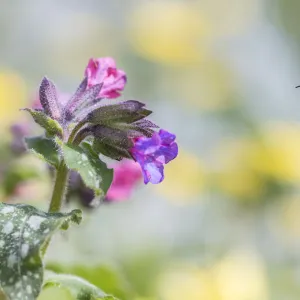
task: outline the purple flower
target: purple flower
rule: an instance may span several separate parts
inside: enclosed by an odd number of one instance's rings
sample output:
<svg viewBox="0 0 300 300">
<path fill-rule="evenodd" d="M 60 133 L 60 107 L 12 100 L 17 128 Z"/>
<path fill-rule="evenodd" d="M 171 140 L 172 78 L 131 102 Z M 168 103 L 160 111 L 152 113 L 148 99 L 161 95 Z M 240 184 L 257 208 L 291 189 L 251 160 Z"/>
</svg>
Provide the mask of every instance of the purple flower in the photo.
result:
<svg viewBox="0 0 300 300">
<path fill-rule="evenodd" d="M 116 63 L 112 58 L 108 57 L 99 58 L 95 59 L 91 58 L 89 61 L 87 66 L 85 70 L 85 75 L 88 79 L 88 88 L 97 84 L 104 83 L 99 94 L 99 97 L 108 98 L 112 99 L 120 96 L 120 91 L 123 91 L 126 83 L 127 79 L 126 75 L 124 71 L 116 68 Z"/>
<path fill-rule="evenodd" d="M 141 166 L 144 178 L 144 182 L 146 185 L 149 181 L 154 184 L 160 183 L 164 178 L 164 164 L 166 164 L 175 158 L 178 154 L 178 147 L 176 142 L 174 142 L 176 137 L 175 135 L 161 129 L 157 134 L 156 132 L 149 138 L 143 136 L 136 138 L 134 141 L 134 147 L 130 151 L 133 157 Z"/>
</svg>

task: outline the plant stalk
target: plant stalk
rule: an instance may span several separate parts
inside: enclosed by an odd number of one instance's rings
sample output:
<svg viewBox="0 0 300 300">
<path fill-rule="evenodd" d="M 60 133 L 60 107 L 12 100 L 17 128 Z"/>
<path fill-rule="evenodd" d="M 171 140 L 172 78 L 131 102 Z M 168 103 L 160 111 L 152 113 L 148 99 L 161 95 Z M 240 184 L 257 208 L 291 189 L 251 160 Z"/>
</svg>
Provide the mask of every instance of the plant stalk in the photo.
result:
<svg viewBox="0 0 300 300">
<path fill-rule="evenodd" d="M 56 177 L 51 200 L 48 212 L 52 213 L 59 212 L 61 208 L 65 195 L 68 183 L 68 177 L 69 171 L 65 163 L 64 159 L 62 159 L 56 173 Z M 85 125 L 85 121 L 82 121 L 76 125 L 68 139 L 68 143 L 72 143 L 78 131 Z M 49 245 L 51 238 L 49 237 L 41 248 L 41 252 L 42 256 L 44 256 Z"/>
<path fill-rule="evenodd" d="M 54 186 L 51 200 L 48 212 L 59 212 L 61 208 L 63 200 L 64 199 L 68 181 L 68 169 L 64 161 L 65 160 L 62 160 L 58 168 L 56 175 L 55 185 Z"/>
<path fill-rule="evenodd" d="M 75 126 L 70 135 L 68 139 L 68 143 L 72 143 L 78 132 L 86 123 L 86 121 L 81 121 L 83 122 L 80 122 Z"/>
<path fill-rule="evenodd" d="M 57 170 L 56 175 L 55 184 L 54 184 L 52 196 L 48 212 L 59 212 L 61 208 L 65 195 L 67 187 L 68 179 L 68 169 L 64 161 L 65 160 L 62 160 Z M 45 242 L 41 248 L 41 252 L 42 256 L 44 256 L 49 245 L 51 238 L 49 237 Z"/>
</svg>

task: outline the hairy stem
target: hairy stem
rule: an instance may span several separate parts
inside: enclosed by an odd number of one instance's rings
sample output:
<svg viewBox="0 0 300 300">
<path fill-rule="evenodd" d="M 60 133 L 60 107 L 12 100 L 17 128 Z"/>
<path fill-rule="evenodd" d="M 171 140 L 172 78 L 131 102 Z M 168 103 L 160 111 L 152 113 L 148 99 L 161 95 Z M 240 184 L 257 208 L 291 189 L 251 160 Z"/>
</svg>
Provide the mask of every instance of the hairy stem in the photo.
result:
<svg viewBox="0 0 300 300">
<path fill-rule="evenodd" d="M 51 200 L 48 212 L 59 212 L 64 198 L 67 186 L 68 178 L 68 169 L 64 161 L 65 160 L 62 160 L 58 168 L 56 175 L 55 185 L 54 186 Z"/>
<path fill-rule="evenodd" d="M 67 187 L 68 181 L 68 175 L 69 171 L 66 165 L 64 160 L 62 159 L 56 173 L 56 177 L 51 200 L 48 212 L 59 212 L 61 208 L 65 195 Z M 71 133 L 71 134 L 68 139 L 68 143 L 72 143 L 77 133 L 85 124 L 85 122 L 84 121 L 77 124 Z M 41 248 L 41 252 L 42 256 L 44 256 L 49 245 L 51 239 L 49 237 L 45 242 L 43 246 Z"/>
<path fill-rule="evenodd" d="M 72 143 L 72 142 L 74 139 L 79 130 L 86 124 L 86 121 L 81 121 L 83 122 L 80 122 L 75 126 L 70 135 L 68 139 L 68 143 Z"/>
<path fill-rule="evenodd" d="M 68 179 L 68 169 L 64 161 L 65 160 L 62 160 L 57 170 L 55 184 L 54 184 L 52 196 L 48 212 L 59 212 L 61 208 L 65 195 L 67 187 Z M 43 246 L 41 248 L 41 252 L 42 256 L 44 256 L 49 245 L 51 238 L 48 238 L 45 242 Z"/>
<path fill-rule="evenodd" d="M 73 140 L 73 144 L 75 145 L 79 145 L 84 139 L 90 135 L 91 135 L 91 132 L 90 128 L 85 128 L 79 133 L 81 134 L 77 134 L 75 139 Z"/>
</svg>

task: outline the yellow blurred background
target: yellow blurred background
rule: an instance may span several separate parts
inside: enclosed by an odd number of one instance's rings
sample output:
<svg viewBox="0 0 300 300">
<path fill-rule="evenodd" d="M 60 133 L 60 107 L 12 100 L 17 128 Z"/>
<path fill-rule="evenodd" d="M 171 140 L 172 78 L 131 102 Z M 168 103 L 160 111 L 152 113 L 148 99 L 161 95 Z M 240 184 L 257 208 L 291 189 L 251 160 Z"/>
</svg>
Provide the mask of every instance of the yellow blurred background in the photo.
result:
<svg viewBox="0 0 300 300">
<path fill-rule="evenodd" d="M 40 80 L 45 74 L 55 81 L 61 92 L 72 93 L 82 78 L 89 57 L 113 56 L 119 68 L 126 70 L 128 82 L 121 99 L 137 99 L 147 103 L 148 107 L 154 111 L 153 120 L 169 131 L 176 133 L 180 150 L 178 158 L 165 167 L 165 181 L 159 185 L 139 186 L 130 200 L 102 206 L 94 210 L 86 210 L 86 219 L 81 227 L 56 238 L 51 246 L 47 259 L 49 268 L 59 271 L 76 273 L 124 300 L 266 300 L 299 299 L 300 289 L 300 103 L 300 91 L 294 88 L 300 83 L 300 17 L 300 2 L 296 0 L 182 0 L 36 1 L 0 1 L 0 135 L 0 191 L 3 201 L 32 203 L 41 207 L 47 207 L 52 183 L 46 166 L 31 154 L 16 155 L 11 152 L 12 135 L 9 128 L 14 124 L 31 120 L 18 109 L 28 106 L 35 100 Z M 40 299 L 71 299 L 64 290 L 44 291 Z M 31 132 L 40 133 L 39 129 L 32 124 Z M 67 205 L 66 209 L 79 204 L 75 201 Z M 18 186 L 11 184 L 12 180 L 18 180 Z"/>
</svg>

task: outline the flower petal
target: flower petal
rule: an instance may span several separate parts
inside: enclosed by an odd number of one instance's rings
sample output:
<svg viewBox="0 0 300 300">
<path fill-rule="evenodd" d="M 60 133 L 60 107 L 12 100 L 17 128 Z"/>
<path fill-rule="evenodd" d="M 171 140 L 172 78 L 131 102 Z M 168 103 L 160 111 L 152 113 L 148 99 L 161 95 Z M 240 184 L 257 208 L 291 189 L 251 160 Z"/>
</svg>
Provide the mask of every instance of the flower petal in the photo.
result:
<svg viewBox="0 0 300 300">
<path fill-rule="evenodd" d="M 99 58 L 95 59 L 91 58 L 89 61 L 85 71 L 85 75 L 88 79 L 88 86 L 90 87 L 96 84 L 103 83 L 103 86 L 99 94 L 99 97 L 108 98 L 112 99 L 120 96 L 120 91 L 123 91 L 126 83 L 127 79 L 126 75 L 124 71 L 116 68 L 116 63 L 112 58 L 108 57 Z"/>
<path fill-rule="evenodd" d="M 142 176 L 141 170 L 138 164 L 131 160 L 124 160 L 118 164 L 114 165 L 114 177 L 111 185 L 107 193 L 106 198 L 107 201 L 119 201 L 128 199 L 131 195 L 137 183 L 141 180 Z"/>
<path fill-rule="evenodd" d="M 156 184 L 161 182 L 164 178 L 164 164 L 168 163 L 175 158 L 178 154 L 178 145 L 174 142 L 176 137 L 175 135 L 168 132 L 164 130 L 160 130 L 159 133 L 154 133 L 152 137 L 149 138 L 145 137 L 139 137 L 134 140 L 134 147 L 130 151 L 133 157 L 140 165 L 142 169 L 145 185 L 149 182 Z"/>
</svg>

